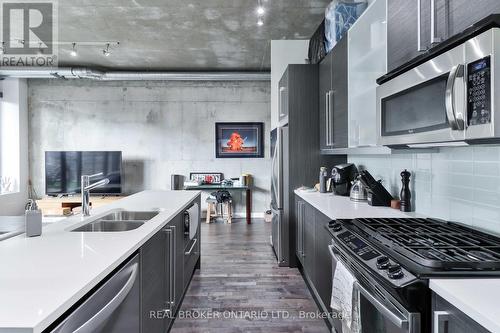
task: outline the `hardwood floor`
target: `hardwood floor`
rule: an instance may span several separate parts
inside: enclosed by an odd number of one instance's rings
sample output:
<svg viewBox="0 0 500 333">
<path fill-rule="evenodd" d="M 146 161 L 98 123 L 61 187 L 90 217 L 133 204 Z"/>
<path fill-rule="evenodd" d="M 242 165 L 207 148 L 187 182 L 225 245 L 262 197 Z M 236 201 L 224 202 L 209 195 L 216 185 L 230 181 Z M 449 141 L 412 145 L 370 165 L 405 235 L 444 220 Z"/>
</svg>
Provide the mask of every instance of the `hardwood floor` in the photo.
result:
<svg viewBox="0 0 500 333">
<path fill-rule="evenodd" d="M 326 325 L 321 318 L 303 318 L 305 313 L 312 315 L 319 311 L 298 270 L 291 268 L 279 268 L 269 243 L 271 224 L 260 220 L 253 220 L 249 226 L 243 220 L 233 220 L 232 224 L 215 223 L 208 225 L 202 222 L 201 259 L 201 269 L 196 272 L 182 304 L 179 316 L 175 321 L 171 332 L 177 333 L 194 332 L 215 332 L 219 333 L 234 332 L 329 332 Z"/>
</svg>

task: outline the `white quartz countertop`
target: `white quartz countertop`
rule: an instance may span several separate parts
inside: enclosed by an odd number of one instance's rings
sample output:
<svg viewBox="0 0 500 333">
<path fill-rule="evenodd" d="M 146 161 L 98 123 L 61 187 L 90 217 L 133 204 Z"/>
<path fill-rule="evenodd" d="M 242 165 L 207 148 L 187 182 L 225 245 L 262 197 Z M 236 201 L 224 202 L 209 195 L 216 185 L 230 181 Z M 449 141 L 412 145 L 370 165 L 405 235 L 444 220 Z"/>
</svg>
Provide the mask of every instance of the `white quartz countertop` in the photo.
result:
<svg viewBox="0 0 500 333">
<path fill-rule="evenodd" d="M 417 216 L 413 213 L 404 213 L 399 210 L 388 207 L 381 207 L 371 206 L 364 202 L 357 202 L 351 201 L 349 197 L 339 196 L 329 193 L 310 192 L 299 190 L 295 190 L 295 194 L 296 194 L 332 220 L 337 219 L 371 218 L 408 218 Z"/>
<path fill-rule="evenodd" d="M 48 225 L 43 228 L 42 236 L 30 238 L 20 235 L 0 242 L 0 333 L 11 332 L 40 332 L 53 322 L 90 290 L 167 223 L 185 208 L 187 204 L 199 195 L 199 191 L 144 191 L 93 210 L 92 215 L 84 220 L 78 215 Z M 153 210 L 161 210 L 158 215 L 137 229 L 124 232 L 68 232 L 74 228 L 105 213 L 112 209 L 120 209 L 144 211 Z"/>
<path fill-rule="evenodd" d="M 499 304 L 500 296 L 500 279 L 430 279 L 430 288 L 437 294 L 488 330 L 495 333 L 500 333 L 500 308 Z"/>
</svg>

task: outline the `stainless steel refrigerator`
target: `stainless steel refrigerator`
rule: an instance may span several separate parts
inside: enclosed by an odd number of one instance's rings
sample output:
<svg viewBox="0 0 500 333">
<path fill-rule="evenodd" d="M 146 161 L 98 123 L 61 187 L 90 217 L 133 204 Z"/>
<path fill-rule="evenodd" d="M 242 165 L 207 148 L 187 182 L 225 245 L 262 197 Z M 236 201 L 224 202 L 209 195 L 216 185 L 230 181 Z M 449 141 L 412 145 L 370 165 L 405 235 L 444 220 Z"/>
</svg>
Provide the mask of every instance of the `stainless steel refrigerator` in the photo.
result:
<svg viewBox="0 0 500 333">
<path fill-rule="evenodd" d="M 288 148 L 288 127 L 279 127 L 271 131 L 271 151 L 272 163 L 271 186 L 271 200 L 272 222 L 272 226 L 271 243 L 280 266 L 288 266 L 289 250 L 288 224 L 285 220 L 286 213 L 284 215 L 285 203 L 284 181 L 286 180 L 284 176 L 284 166 L 287 160 Z"/>
</svg>

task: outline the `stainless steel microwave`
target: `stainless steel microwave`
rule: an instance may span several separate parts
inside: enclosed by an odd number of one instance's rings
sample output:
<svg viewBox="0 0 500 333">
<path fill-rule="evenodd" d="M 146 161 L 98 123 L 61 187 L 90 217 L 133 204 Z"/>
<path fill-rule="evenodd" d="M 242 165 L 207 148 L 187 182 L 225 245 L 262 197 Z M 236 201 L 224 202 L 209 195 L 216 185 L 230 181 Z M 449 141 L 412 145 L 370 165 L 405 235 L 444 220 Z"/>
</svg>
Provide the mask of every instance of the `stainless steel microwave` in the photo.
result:
<svg viewBox="0 0 500 333">
<path fill-rule="evenodd" d="M 500 142 L 500 29 L 493 28 L 457 46 L 382 84 L 377 87 L 377 121 L 378 141 L 380 145 L 395 147 L 417 147 Z"/>
</svg>

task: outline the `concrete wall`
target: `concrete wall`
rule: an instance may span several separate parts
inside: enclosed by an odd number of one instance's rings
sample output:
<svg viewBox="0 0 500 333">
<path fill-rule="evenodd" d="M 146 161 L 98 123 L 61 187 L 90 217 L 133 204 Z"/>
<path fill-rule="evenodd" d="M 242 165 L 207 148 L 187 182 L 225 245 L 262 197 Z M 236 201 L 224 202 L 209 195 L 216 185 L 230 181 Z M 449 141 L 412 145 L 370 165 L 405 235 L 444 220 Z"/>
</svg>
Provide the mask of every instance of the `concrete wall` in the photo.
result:
<svg viewBox="0 0 500 333">
<path fill-rule="evenodd" d="M 493 233 L 500 235 L 500 147 L 479 147 L 441 148 L 439 153 L 411 154 L 398 154 L 387 156 L 349 156 L 348 160 L 370 171 L 375 178 L 383 180 L 383 185 L 394 195 L 398 197 L 401 187 L 401 181 L 400 172 L 406 167 L 412 174 L 410 186 L 415 210 L 419 213 L 431 217 L 460 222 Z"/>
<path fill-rule="evenodd" d="M 14 180 L 12 189 L 12 193 L 0 194 L 0 215 L 19 215 L 24 213 L 24 208 L 28 198 L 28 129 L 27 84 L 26 80 L 18 79 L 6 79 L 1 82 L 1 90 L 3 94 L 0 105 L 0 175 L 9 177 Z"/>
<path fill-rule="evenodd" d="M 308 50 L 309 40 L 272 40 L 271 43 L 271 122 L 272 128 L 278 127 L 278 106 L 279 82 L 284 72 L 289 64 L 304 64 L 306 59 L 308 58 Z"/>
<path fill-rule="evenodd" d="M 170 174 L 183 174 L 187 176 L 190 171 L 223 172 L 226 178 L 237 177 L 242 173 L 251 173 L 254 177 L 253 213 L 263 213 L 269 204 L 270 174 L 269 139 L 270 123 L 270 82 L 101 82 L 81 80 L 50 80 L 29 80 L 30 150 L 31 176 L 38 193 L 44 193 L 44 151 L 49 150 L 123 150 L 125 176 L 124 191 L 130 193 L 146 189 L 170 189 Z M 265 159 L 215 159 L 215 125 L 216 121 L 256 121 L 265 123 Z M 237 213 L 244 210 L 243 195 L 235 195 Z"/>
</svg>

